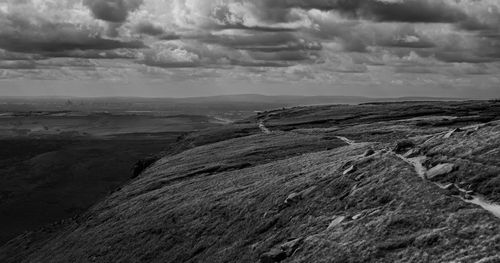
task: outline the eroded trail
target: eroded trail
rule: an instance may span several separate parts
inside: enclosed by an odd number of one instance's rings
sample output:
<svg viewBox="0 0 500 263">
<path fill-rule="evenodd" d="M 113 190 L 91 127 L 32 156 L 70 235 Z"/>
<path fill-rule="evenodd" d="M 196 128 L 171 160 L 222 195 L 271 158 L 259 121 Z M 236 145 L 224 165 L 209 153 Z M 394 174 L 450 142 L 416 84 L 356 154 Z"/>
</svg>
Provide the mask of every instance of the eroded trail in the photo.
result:
<svg viewBox="0 0 500 263">
<path fill-rule="evenodd" d="M 397 157 L 406 163 L 414 167 L 415 173 L 421 178 L 425 180 L 433 183 L 442 189 L 446 187 L 439 183 L 434 182 L 427 180 L 426 175 L 428 170 L 423 164 L 427 159 L 426 155 L 422 155 L 415 157 L 408 158 L 400 154 L 396 154 Z M 465 202 L 477 205 L 481 207 L 497 217 L 500 218 L 500 204 L 497 204 L 487 201 L 485 197 L 475 194 L 477 195 L 472 195 L 470 199 L 467 199 L 460 196 L 456 196 L 460 199 Z M 356 144 L 356 142 L 345 137 L 337 136 L 337 138 L 341 140 L 350 145 Z M 353 165 L 343 172 L 345 174 L 355 169 Z M 456 131 L 450 131 L 443 137 L 448 138 Z M 467 191 L 463 189 L 457 188 L 462 193 L 466 193 Z M 441 135 L 444 133 L 440 133 L 436 135 Z M 474 129 L 478 129 L 475 126 Z"/>
<path fill-rule="evenodd" d="M 492 203 L 486 200 L 483 196 L 479 195 L 472 195 L 470 200 L 459 196 L 456 196 L 463 201 L 469 203 L 477 205 L 488 211 L 500 219 L 500 205 Z M 425 156 L 420 156 L 412 158 L 407 158 L 402 155 L 397 154 L 395 155 L 405 162 L 413 166 L 418 176 L 427 181 L 426 177 L 427 169 L 423 166 L 423 162 L 428 158 Z M 433 182 L 434 184 L 443 189 L 447 187 L 442 184 Z M 457 188 L 461 193 L 466 193 L 467 191 L 463 189 Z"/>
</svg>

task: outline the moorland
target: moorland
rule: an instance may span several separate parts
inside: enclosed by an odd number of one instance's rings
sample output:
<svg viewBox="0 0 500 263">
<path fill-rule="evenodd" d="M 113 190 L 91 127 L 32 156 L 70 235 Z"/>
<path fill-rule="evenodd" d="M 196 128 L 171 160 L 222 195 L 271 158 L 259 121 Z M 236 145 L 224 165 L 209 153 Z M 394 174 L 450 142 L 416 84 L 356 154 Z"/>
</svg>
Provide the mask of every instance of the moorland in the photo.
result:
<svg viewBox="0 0 500 263">
<path fill-rule="evenodd" d="M 497 213 L 500 200 L 500 101 L 489 101 L 403 102 L 371 102 L 353 105 L 294 106 L 256 112 L 229 123 L 199 127 L 178 137 L 156 153 L 158 160 L 135 178 L 122 181 L 120 186 L 71 218 L 27 232 L 13 239 L 0 248 L 0 261 L 7 262 L 371 262 L 499 262 L 500 220 Z"/>
</svg>

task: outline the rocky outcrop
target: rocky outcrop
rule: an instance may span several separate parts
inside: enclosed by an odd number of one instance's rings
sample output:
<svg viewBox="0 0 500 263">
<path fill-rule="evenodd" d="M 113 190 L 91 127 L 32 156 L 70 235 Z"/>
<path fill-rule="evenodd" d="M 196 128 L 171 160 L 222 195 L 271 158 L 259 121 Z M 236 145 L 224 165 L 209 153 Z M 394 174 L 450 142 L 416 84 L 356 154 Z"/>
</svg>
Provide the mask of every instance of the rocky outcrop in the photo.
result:
<svg viewBox="0 0 500 263">
<path fill-rule="evenodd" d="M 425 173 L 425 177 L 430 180 L 434 180 L 441 176 L 451 173 L 455 168 L 455 165 L 451 163 L 442 163 L 444 164 L 439 164 L 435 166 L 430 169 Z"/>
<path fill-rule="evenodd" d="M 403 141 L 399 141 L 394 148 L 393 151 L 398 154 L 401 154 L 406 152 L 415 146 L 415 144 L 413 141 L 409 140 L 401 140 Z"/>
</svg>

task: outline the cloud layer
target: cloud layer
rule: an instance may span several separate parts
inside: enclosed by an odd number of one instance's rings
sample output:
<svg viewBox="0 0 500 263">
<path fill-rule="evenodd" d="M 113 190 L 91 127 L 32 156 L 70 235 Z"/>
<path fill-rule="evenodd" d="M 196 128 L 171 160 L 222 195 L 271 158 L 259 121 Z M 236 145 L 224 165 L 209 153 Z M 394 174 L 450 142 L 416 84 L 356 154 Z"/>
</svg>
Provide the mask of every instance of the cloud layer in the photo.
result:
<svg viewBox="0 0 500 263">
<path fill-rule="evenodd" d="M 201 78 L 228 78 L 232 81 L 252 77 L 268 81 L 302 81 L 326 84 L 358 85 L 362 80 L 377 86 L 387 85 L 397 89 L 400 82 L 416 86 L 425 84 L 421 79 L 432 81 L 432 85 L 447 87 L 459 80 L 464 85 L 484 75 L 489 94 L 500 92 L 497 87 L 500 70 L 500 2 L 496 0 L 212 0 L 0 0 L 0 79 L 29 78 L 81 78 L 82 72 L 89 78 L 108 78 L 118 72 L 133 72 L 144 77 L 179 80 L 185 75 L 187 80 L 197 76 Z M 102 63 L 112 74 L 87 74 L 98 69 Z M 203 71 L 203 74 L 178 74 L 177 70 Z M 75 66 L 74 61 L 88 61 Z M 471 84 L 471 95 L 475 87 Z"/>
</svg>

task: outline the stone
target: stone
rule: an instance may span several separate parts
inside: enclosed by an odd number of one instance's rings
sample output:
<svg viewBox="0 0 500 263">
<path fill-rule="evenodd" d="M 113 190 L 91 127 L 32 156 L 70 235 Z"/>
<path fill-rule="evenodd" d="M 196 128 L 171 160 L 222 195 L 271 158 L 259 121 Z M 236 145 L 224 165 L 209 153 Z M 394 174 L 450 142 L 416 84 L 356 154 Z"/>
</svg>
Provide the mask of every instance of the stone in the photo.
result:
<svg viewBox="0 0 500 263">
<path fill-rule="evenodd" d="M 361 213 L 354 215 L 352 218 L 352 220 L 355 220 L 360 219 L 363 215 L 363 213 Z"/>
<path fill-rule="evenodd" d="M 372 149 L 368 149 L 364 154 L 363 156 L 366 157 L 373 156 L 371 155 L 375 154 L 375 151 Z"/>
<path fill-rule="evenodd" d="M 317 188 L 317 186 L 312 186 L 298 193 L 291 193 L 285 200 L 285 204 L 287 204 L 289 205 L 293 203 L 296 203 L 301 200 L 311 195 Z"/>
<path fill-rule="evenodd" d="M 469 201 L 474 199 L 474 197 L 472 195 L 464 193 L 462 197 L 464 200 L 469 200 Z"/>
<path fill-rule="evenodd" d="M 446 190 L 448 195 L 457 196 L 455 195 L 460 195 L 460 191 L 456 185 L 450 183 L 450 184 L 445 185 L 443 188 L 445 190 Z"/>
<path fill-rule="evenodd" d="M 496 263 L 500 262 L 500 255 L 496 255 L 494 256 L 488 257 L 480 259 L 481 260 L 474 262 L 477 263 Z"/>
<path fill-rule="evenodd" d="M 292 255 L 298 247 L 302 244 L 303 238 L 297 238 L 284 243 L 280 246 L 282 251 L 284 251 L 287 256 L 288 257 Z"/>
<path fill-rule="evenodd" d="M 332 229 L 341 224 L 346 218 L 345 216 L 335 216 L 334 218 L 329 225 L 327 229 L 328 230 Z"/>
<path fill-rule="evenodd" d="M 300 193 L 301 199 L 306 198 L 312 194 L 317 188 L 316 186 L 312 186 L 306 189 L 301 192 Z"/>
<path fill-rule="evenodd" d="M 349 161 L 345 163 L 339 168 L 343 169 L 346 169 L 351 166 L 353 165 L 353 161 Z"/>
<path fill-rule="evenodd" d="M 454 164 L 448 163 L 445 163 L 437 165 L 430 169 L 425 173 L 425 177 L 430 180 L 440 176 L 445 175 L 452 172 L 454 170 L 455 166 Z"/>
<path fill-rule="evenodd" d="M 413 141 L 409 140 L 402 140 L 397 143 L 393 150 L 395 153 L 400 154 L 404 152 L 409 150 L 409 149 L 414 147 L 415 145 Z"/>
<path fill-rule="evenodd" d="M 287 257 L 285 252 L 282 250 L 278 248 L 274 248 L 267 252 L 261 255 L 260 260 L 261 263 L 270 263 L 279 262 L 283 260 Z"/>
<path fill-rule="evenodd" d="M 356 169 L 354 165 L 351 165 L 350 167 L 346 169 L 343 173 L 343 175 L 346 175 L 352 173 L 356 171 Z"/>
<path fill-rule="evenodd" d="M 292 193 L 286 198 L 285 203 L 286 204 L 290 204 L 295 203 L 301 200 L 302 198 L 301 194 L 299 193 Z"/>
<path fill-rule="evenodd" d="M 403 155 L 406 158 L 414 158 L 419 156 L 420 154 L 420 149 L 416 148 L 412 149 L 411 149 Z"/>
<path fill-rule="evenodd" d="M 448 139 L 449 138 L 455 133 L 461 131 L 459 130 L 461 129 L 457 128 L 455 129 L 454 129 L 450 131 L 443 136 L 444 139 Z"/>
</svg>

